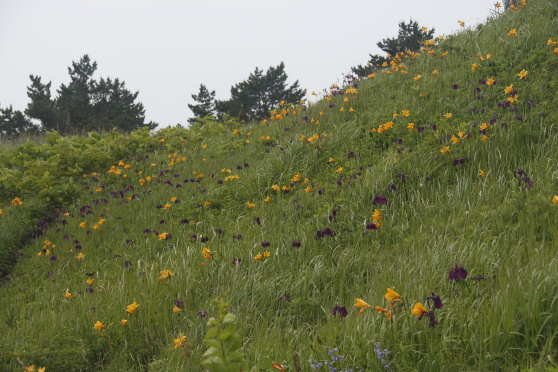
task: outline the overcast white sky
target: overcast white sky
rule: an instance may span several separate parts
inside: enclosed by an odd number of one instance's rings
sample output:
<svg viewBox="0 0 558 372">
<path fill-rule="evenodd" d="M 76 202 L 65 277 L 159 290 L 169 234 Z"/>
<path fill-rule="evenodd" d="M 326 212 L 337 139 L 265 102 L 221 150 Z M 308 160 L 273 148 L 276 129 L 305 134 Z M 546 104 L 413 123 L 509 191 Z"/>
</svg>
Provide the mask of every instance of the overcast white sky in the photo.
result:
<svg viewBox="0 0 558 372">
<path fill-rule="evenodd" d="M 290 84 L 298 79 L 301 86 L 309 91 L 322 89 L 337 81 L 356 64 L 367 62 L 369 53 L 384 53 L 376 47 L 376 41 L 397 35 L 399 21 L 413 19 L 423 26 L 436 29 L 436 35 L 453 33 L 459 29 L 458 20 L 466 21 L 466 27 L 484 22 L 494 8 L 495 0 L 410 0 L 388 1 L 364 0 L 284 0 L 280 1 L 252 0 L 159 0 L 155 1 L 135 0 L 0 0 L 0 107 L 13 105 L 14 109 L 24 110 L 29 100 L 26 94 L 30 74 L 42 76 L 43 82 L 52 81 L 52 97 L 60 84 L 69 82 L 67 67 L 87 53 L 99 66 L 93 78 L 108 77 L 125 80 L 127 89 L 140 92 L 138 99 L 146 109 L 146 118 L 165 126 L 184 123 L 192 114 L 187 105 L 202 83 L 215 92 L 218 99 L 229 99 L 231 86 L 245 79 L 257 67 L 265 70 L 284 61 Z"/>
</svg>

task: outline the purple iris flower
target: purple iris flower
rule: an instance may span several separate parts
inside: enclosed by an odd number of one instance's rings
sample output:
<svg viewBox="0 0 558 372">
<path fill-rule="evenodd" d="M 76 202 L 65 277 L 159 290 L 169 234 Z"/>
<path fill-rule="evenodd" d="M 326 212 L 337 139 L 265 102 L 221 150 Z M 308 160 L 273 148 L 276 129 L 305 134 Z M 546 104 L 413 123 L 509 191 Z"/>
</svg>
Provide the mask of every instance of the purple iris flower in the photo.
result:
<svg viewBox="0 0 558 372">
<path fill-rule="evenodd" d="M 333 308 L 332 313 L 334 316 L 338 314 L 338 312 L 341 317 L 346 317 L 348 314 L 348 312 L 346 308 L 344 307 L 337 306 Z"/>
<path fill-rule="evenodd" d="M 455 264 L 455 267 L 451 269 L 448 275 L 448 279 L 451 280 L 459 281 L 461 279 L 466 279 L 468 273 L 467 272 L 463 267 L 458 266 L 458 264 Z"/>
</svg>

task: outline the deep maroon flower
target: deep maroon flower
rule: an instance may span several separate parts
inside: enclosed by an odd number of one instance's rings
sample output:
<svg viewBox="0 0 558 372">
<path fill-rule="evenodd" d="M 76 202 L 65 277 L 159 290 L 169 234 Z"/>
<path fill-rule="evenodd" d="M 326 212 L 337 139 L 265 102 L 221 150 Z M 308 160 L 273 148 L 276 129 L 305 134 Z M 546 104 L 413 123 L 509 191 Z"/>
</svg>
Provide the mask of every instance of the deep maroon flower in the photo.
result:
<svg viewBox="0 0 558 372">
<path fill-rule="evenodd" d="M 438 309 L 444 308 L 441 300 L 433 291 L 432 294 L 432 295 L 427 297 L 427 300 L 429 304 L 431 299 L 432 300 L 435 308 Z"/>
<path fill-rule="evenodd" d="M 181 203 L 181 200 L 180 199 L 176 199 L 175 198 L 174 203 L 177 204 Z"/>
<path fill-rule="evenodd" d="M 206 310 L 202 310 L 200 311 L 196 314 L 200 316 L 200 317 L 204 318 L 208 316 L 208 312 Z"/>
<path fill-rule="evenodd" d="M 208 237 L 204 236 L 200 239 L 201 243 L 206 243 L 209 239 Z"/>
<path fill-rule="evenodd" d="M 125 267 L 128 268 L 132 266 L 132 264 L 130 260 L 126 260 L 124 263 Z"/>
<path fill-rule="evenodd" d="M 397 187 L 392 183 L 389 187 L 388 185 L 388 189 L 390 189 L 394 191 L 398 190 L 397 189 Z"/>
<path fill-rule="evenodd" d="M 336 106 L 332 103 L 330 103 L 329 106 L 329 108 L 332 108 Z"/>
<path fill-rule="evenodd" d="M 373 204 L 380 204 L 384 205 L 388 204 L 388 199 L 383 196 L 382 196 L 379 194 L 378 194 L 374 197 Z"/>
<path fill-rule="evenodd" d="M 433 131 L 437 131 L 437 127 L 435 123 L 431 123 L 430 126 Z"/>
<path fill-rule="evenodd" d="M 79 245 L 75 245 L 74 249 L 77 250 L 81 250 L 82 248 L 82 246 L 78 244 Z"/>
<path fill-rule="evenodd" d="M 401 145 L 402 143 L 402 139 L 401 138 L 397 138 L 395 141 L 396 144 Z"/>
<path fill-rule="evenodd" d="M 458 281 L 461 279 L 466 279 L 468 273 L 467 272 L 463 267 L 459 267 L 456 263 L 455 267 L 451 269 L 449 275 L 448 273 L 448 278 L 450 281 L 453 280 Z"/>
<path fill-rule="evenodd" d="M 320 195 L 323 195 L 324 191 L 323 188 L 321 188 L 318 190 L 318 194 Z"/>
<path fill-rule="evenodd" d="M 292 247 L 297 248 L 299 248 L 301 246 L 301 242 L 298 240 L 296 240 L 296 241 L 292 243 Z"/>
<path fill-rule="evenodd" d="M 171 180 L 168 180 L 163 183 L 164 184 L 168 184 L 166 185 L 175 186 L 169 181 Z"/>
<path fill-rule="evenodd" d="M 379 228 L 373 223 L 368 223 L 366 226 L 366 230 L 376 230 Z"/>
<path fill-rule="evenodd" d="M 341 317 L 346 317 L 348 314 L 348 312 L 345 307 L 344 307 L 337 306 L 333 308 L 332 313 L 334 316 L 337 315 L 338 312 Z"/>
<path fill-rule="evenodd" d="M 249 165 L 248 163 L 244 163 L 244 166 L 245 168 L 250 166 Z"/>
<path fill-rule="evenodd" d="M 486 85 L 487 81 L 484 79 L 479 79 L 479 84 L 484 85 Z M 478 89 L 477 87 L 476 89 Z"/>
<path fill-rule="evenodd" d="M 163 218 L 160 222 L 160 224 L 166 224 L 166 220 L 164 219 Z"/>
<path fill-rule="evenodd" d="M 459 88 L 458 84 L 453 84 L 452 87 L 454 90 L 458 90 Z"/>
<path fill-rule="evenodd" d="M 420 133 L 424 131 L 425 127 L 423 126 L 418 126 L 417 128 L 417 132 Z"/>
<path fill-rule="evenodd" d="M 153 232 L 148 228 L 144 230 L 143 231 L 144 235 L 145 234 Z"/>
<path fill-rule="evenodd" d="M 242 170 L 243 169 L 242 165 L 237 165 L 237 170 Z"/>
<path fill-rule="evenodd" d="M 159 204 L 159 205 L 156 206 L 157 209 L 159 209 L 163 208 L 163 206 Z"/>
<path fill-rule="evenodd" d="M 194 234 L 190 236 L 190 238 L 192 241 L 196 241 L 198 236 L 195 234 Z"/>
<path fill-rule="evenodd" d="M 261 225 L 261 222 L 259 217 L 255 217 L 253 220 L 257 225 Z"/>
<path fill-rule="evenodd" d="M 355 152 L 350 151 L 348 154 L 348 158 L 350 159 L 351 158 L 356 157 L 354 153 Z"/>
<path fill-rule="evenodd" d="M 266 247 L 270 246 L 270 243 L 266 240 L 264 240 L 261 244 L 261 246 L 264 248 L 268 248 Z"/>
</svg>

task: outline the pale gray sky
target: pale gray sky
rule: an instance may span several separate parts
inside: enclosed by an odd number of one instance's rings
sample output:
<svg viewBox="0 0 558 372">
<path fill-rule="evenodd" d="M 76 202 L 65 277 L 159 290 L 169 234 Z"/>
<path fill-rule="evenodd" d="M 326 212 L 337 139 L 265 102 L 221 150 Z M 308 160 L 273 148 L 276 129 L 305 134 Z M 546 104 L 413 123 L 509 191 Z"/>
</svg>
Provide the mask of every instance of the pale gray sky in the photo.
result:
<svg viewBox="0 0 558 372">
<path fill-rule="evenodd" d="M 53 81 L 51 93 L 54 97 L 60 84 L 70 82 L 66 68 L 86 54 L 99 65 L 93 78 L 108 77 L 125 80 L 127 89 L 140 92 L 138 99 L 146 109 L 146 118 L 165 126 L 183 123 L 193 115 L 186 105 L 193 102 L 190 95 L 197 93 L 201 82 L 215 92 L 218 99 L 229 99 L 231 86 L 245 79 L 257 67 L 264 70 L 283 61 L 291 84 L 297 78 L 302 88 L 318 91 L 343 78 L 341 74 L 350 71 L 350 67 L 368 61 L 368 54 L 384 53 L 376 47 L 376 41 L 397 35 L 399 21 L 413 19 L 423 26 L 436 29 L 436 35 L 453 33 L 459 30 L 458 19 L 470 26 L 485 21 L 494 9 L 495 0 L 428 0 L 424 1 L 326 0 L 284 0 L 280 1 L 230 0 L 181 1 L 169 0 L 148 1 L 142 0 L 0 0 L 0 107 L 13 105 L 14 109 L 24 110 L 29 102 L 26 92 L 30 74 L 42 76 L 43 82 Z"/>
</svg>

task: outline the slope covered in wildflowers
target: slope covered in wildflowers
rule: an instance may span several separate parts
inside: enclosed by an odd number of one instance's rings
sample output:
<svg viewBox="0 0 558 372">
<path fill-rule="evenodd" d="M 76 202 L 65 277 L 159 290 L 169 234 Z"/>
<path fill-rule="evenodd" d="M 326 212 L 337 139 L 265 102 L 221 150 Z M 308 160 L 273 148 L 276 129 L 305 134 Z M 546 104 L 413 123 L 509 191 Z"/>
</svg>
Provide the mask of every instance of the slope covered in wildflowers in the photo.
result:
<svg viewBox="0 0 558 372">
<path fill-rule="evenodd" d="M 497 13 L 483 25 L 438 40 L 418 54 L 392 56 L 393 63 L 364 78 L 347 77 L 343 85 L 326 90 L 317 103 L 285 103 L 266 123 L 215 123 L 207 118 L 204 130 L 170 128 L 146 137 L 141 156 L 124 152 L 96 169 L 94 164 L 75 180 L 74 201 L 55 210 L 50 220 L 41 221 L 42 235 L 17 252 L 20 259 L 0 288 L 0 363 L 7 372 L 46 366 L 46 371 L 206 371 L 201 364 L 208 319 L 220 312 L 210 301 L 220 296 L 228 302 L 227 310 L 236 315 L 247 370 L 337 371 L 468 371 L 547 370 L 556 360 L 558 319 L 557 305 L 558 147 L 557 113 L 558 95 L 558 4 L 534 0 L 503 14 Z M 35 202 L 20 184 L 20 194 L 8 194 L 12 203 L 2 209 L 1 222 L 4 232 L 25 222 L 14 218 Z M 64 149 L 62 138 L 50 140 Z"/>
</svg>

